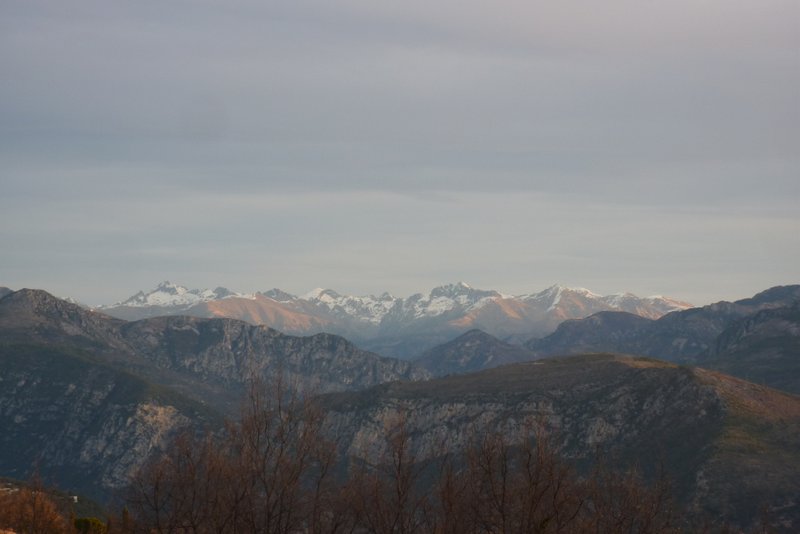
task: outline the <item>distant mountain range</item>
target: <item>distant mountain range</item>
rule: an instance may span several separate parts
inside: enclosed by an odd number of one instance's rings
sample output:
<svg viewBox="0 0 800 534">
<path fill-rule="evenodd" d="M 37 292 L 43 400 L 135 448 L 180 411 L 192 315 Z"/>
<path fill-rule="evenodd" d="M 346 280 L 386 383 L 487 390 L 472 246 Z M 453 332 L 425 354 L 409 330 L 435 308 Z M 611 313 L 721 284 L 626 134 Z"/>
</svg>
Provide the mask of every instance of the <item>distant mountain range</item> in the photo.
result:
<svg viewBox="0 0 800 534">
<path fill-rule="evenodd" d="M 227 317 L 272 327 L 288 334 L 303 335 L 326 332 L 344 336 L 365 348 L 388 356 L 408 358 L 476 327 L 499 338 L 520 341 L 551 332 L 565 319 L 582 318 L 603 310 L 625 311 L 654 319 L 672 311 L 690 308 L 691 304 L 660 296 L 641 298 L 629 293 L 606 296 L 598 295 L 588 290 L 553 286 L 541 292 L 514 296 L 491 290 L 475 289 L 462 282 L 437 287 L 428 292 L 401 298 L 385 293 L 379 296 L 347 296 L 328 289 L 317 289 L 299 297 L 277 289 L 251 294 L 239 294 L 224 288 L 193 290 L 166 281 L 150 292 L 140 292 L 119 304 L 97 307 L 98 311 L 126 320 L 168 315 L 188 315 L 200 317 Z"/>
<path fill-rule="evenodd" d="M 530 340 L 525 346 L 538 357 L 606 351 L 642 355 L 685 364 L 691 364 L 721 370 L 746 379 L 800 394 L 800 289 L 800 285 L 773 287 L 752 297 L 734 302 L 721 302 L 706 306 L 675 312 L 653 320 L 622 312 L 602 312 L 584 319 L 564 321 L 555 332 L 543 338 Z"/>
<path fill-rule="evenodd" d="M 269 328 L 230 319 L 205 319 L 182 316 L 164 317 L 128 322 L 85 309 L 40 290 L 23 289 L 0 297 L 0 476 L 28 477 L 37 466 L 64 489 L 73 489 L 107 500 L 110 491 L 121 488 L 148 456 L 166 444 L 174 433 L 186 427 L 210 424 L 238 412 L 248 379 L 258 378 L 269 384 L 279 379 L 311 392 L 343 391 L 403 379 L 422 379 L 430 375 L 409 362 L 386 358 L 364 351 L 339 336 L 324 333 L 306 337 L 288 336 Z"/>
<path fill-rule="evenodd" d="M 732 375 L 800 395 L 800 285 L 774 287 L 749 298 L 734 302 L 720 302 L 707 306 L 673 312 L 655 320 L 624 312 L 602 311 L 583 319 L 568 320 L 561 323 L 556 331 L 542 338 L 531 339 L 522 346 L 510 344 L 479 330 L 472 330 L 444 344 L 431 348 L 413 361 L 437 376 L 478 371 L 510 363 L 528 361 L 549 357 L 600 352 L 609 352 L 642 355 L 683 364 L 691 364 L 723 371 Z"/>
<path fill-rule="evenodd" d="M 317 393 L 325 414 L 324 427 L 344 458 L 370 460 L 366 455 L 379 454 L 387 426 L 404 416 L 414 453 L 422 461 L 434 460 L 437 454 L 458 454 L 470 437 L 498 431 L 513 440 L 540 422 L 553 432 L 562 454 L 581 465 L 599 450 L 652 471 L 656 457 L 663 460 L 681 504 L 691 516 L 718 518 L 740 528 L 753 528 L 764 510 L 777 531 L 792 532 L 800 525 L 800 397 L 709 370 L 633 356 L 595 354 L 540 360 L 549 351 L 561 353 L 613 345 L 615 350 L 664 352 L 664 358 L 721 368 L 724 364 L 741 376 L 755 371 L 771 380 L 797 381 L 800 285 L 769 289 L 750 299 L 673 312 L 655 320 L 624 312 L 601 312 L 583 320 L 566 321 L 553 333 L 520 348 L 475 329 L 428 351 L 415 362 L 379 357 L 331 333 L 296 337 L 234 319 L 167 316 L 126 322 L 76 305 L 39 290 L 2 291 L 0 298 L 0 476 L 28 477 L 35 469 L 51 483 L 107 501 L 147 459 L 165 449 L 178 431 L 221 426 L 224 417 L 234 415 L 247 379 L 254 376 L 270 381 L 279 376 Z M 425 299 L 459 299 L 460 286 Z M 429 381 L 430 374 L 454 375 Z M 559 303 L 572 297 L 562 289 Z"/>
<path fill-rule="evenodd" d="M 233 319 L 207 319 L 184 316 L 165 316 L 129 322 L 86 309 L 55 297 L 42 290 L 23 289 L 0 298 L 0 340 L 6 343 L 77 348 L 110 365 L 118 365 L 157 383 L 178 389 L 199 400 L 221 400 L 211 390 L 215 388 L 226 395 L 240 396 L 242 384 L 254 377 L 270 380 L 279 374 L 305 388 L 320 392 L 359 388 L 397 379 L 425 378 L 427 373 L 415 369 L 410 363 L 380 356 L 357 348 L 345 339 L 331 334 L 320 334 L 304 337 L 289 336 L 265 326 L 257 326 Z"/>
</svg>

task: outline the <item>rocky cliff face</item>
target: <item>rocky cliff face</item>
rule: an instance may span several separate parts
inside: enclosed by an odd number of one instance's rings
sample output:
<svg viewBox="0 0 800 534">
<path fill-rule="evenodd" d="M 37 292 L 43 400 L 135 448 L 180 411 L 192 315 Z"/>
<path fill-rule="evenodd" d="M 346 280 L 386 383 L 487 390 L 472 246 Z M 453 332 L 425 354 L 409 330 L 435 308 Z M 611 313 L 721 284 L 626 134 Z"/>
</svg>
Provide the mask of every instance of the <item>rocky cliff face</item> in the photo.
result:
<svg viewBox="0 0 800 534">
<path fill-rule="evenodd" d="M 798 394 L 800 394 L 800 301 L 788 306 L 763 310 L 735 322 L 721 333 L 716 339 L 713 347 L 698 359 L 698 364 L 755 382 Z"/>
<path fill-rule="evenodd" d="M 604 445 L 616 450 L 637 451 L 643 455 L 652 454 L 655 443 L 651 437 L 659 434 L 664 450 L 678 461 L 688 453 L 697 454 L 696 443 L 670 442 L 678 436 L 694 435 L 707 437 L 719 431 L 723 409 L 720 399 L 698 383 L 692 371 L 657 361 L 610 355 L 593 355 L 515 364 L 471 374 L 451 376 L 426 382 L 390 384 L 356 393 L 325 396 L 325 404 L 330 407 L 329 423 L 352 456 L 380 453 L 382 429 L 393 417 L 402 416 L 412 431 L 415 450 L 422 456 L 434 455 L 442 450 L 463 448 L 470 438 L 488 431 L 499 432 L 513 440 L 528 435 L 541 423 L 562 437 L 562 450 L 572 457 L 586 458 L 592 455 L 594 445 Z"/>
<path fill-rule="evenodd" d="M 279 374 L 291 383 L 308 390 L 323 392 L 356 389 L 396 380 L 415 380 L 429 377 L 428 373 L 408 362 L 382 357 L 360 350 L 343 338 L 328 334 L 319 334 L 308 337 L 287 336 L 269 328 L 249 325 L 243 322 L 227 319 L 202 319 L 187 317 L 165 317 L 128 323 L 121 328 L 121 337 L 141 355 L 159 369 L 168 370 L 196 382 L 220 386 L 241 395 L 243 385 L 254 376 L 269 380 Z"/>
<path fill-rule="evenodd" d="M 128 483 L 130 477 L 152 453 L 161 450 L 178 431 L 185 428 L 220 424 L 221 417 L 200 404 L 170 392 L 161 390 L 130 374 L 100 365 L 83 352 L 65 349 L 18 345 L 0 345 L 0 451 L 0 471 L 4 476 L 25 479 L 37 469 L 47 482 L 68 490 L 106 500 Z"/>
<path fill-rule="evenodd" d="M 151 382 L 176 388 L 188 396 L 231 410 L 235 407 L 247 381 L 256 377 L 269 381 L 280 375 L 299 386 L 322 392 L 362 388 L 388 381 L 426 378 L 429 374 L 411 363 L 382 357 L 359 349 L 344 339 L 330 334 L 302 337 L 287 336 L 269 328 L 229 319 L 203 319 L 180 316 L 148 319 L 130 323 L 81 308 L 38 290 L 21 290 L 0 299 L 0 335 L 5 342 L 67 346 L 85 350 L 107 364 L 136 374 Z"/>
<path fill-rule="evenodd" d="M 423 460 L 462 450 L 474 437 L 497 431 L 511 440 L 527 437 L 541 423 L 554 435 L 562 453 L 578 462 L 593 458 L 599 449 L 650 471 L 662 459 L 674 481 L 680 500 L 696 512 L 747 526 L 758 517 L 761 503 L 773 504 L 775 514 L 791 525 L 800 525 L 800 432 L 800 398 L 712 373 L 644 359 L 605 355 L 596 355 L 511 365 L 469 375 L 453 376 L 427 382 L 385 385 L 361 392 L 326 396 L 322 402 L 328 409 L 327 430 L 338 438 L 343 454 L 372 461 L 386 456 L 385 429 L 403 419 L 416 457 Z M 764 473 L 781 473 L 767 482 Z"/>
<path fill-rule="evenodd" d="M 0 474 L 23 478 L 37 465 L 48 481 L 106 500 L 149 455 L 184 428 L 218 427 L 222 413 L 234 413 L 245 381 L 253 375 L 268 379 L 279 374 L 317 391 L 340 391 L 319 397 L 327 413 L 325 429 L 339 445 L 342 456 L 378 460 L 385 451 L 384 429 L 404 417 L 418 458 L 434 458 L 446 451 L 456 453 L 477 436 L 492 430 L 512 439 L 526 437 L 540 423 L 557 437 L 560 452 L 579 463 L 590 460 L 599 448 L 652 471 L 654 458 L 665 460 L 683 502 L 700 511 L 747 527 L 764 504 L 789 527 L 799 527 L 800 505 L 800 399 L 713 372 L 639 358 L 603 355 L 530 362 L 430 381 L 380 383 L 427 376 L 411 364 L 362 352 L 343 339 L 328 333 L 301 339 L 235 320 L 164 317 L 128 323 L 85 310 L 40 291 L 23 290 L 0 300 Z M 772 354 L 770 341 L 783 334 L 797 336 L 797 309 L 771 305 L 788 294 L 784 291 L 743 304 L 720 305 L 670 319 L 666 325 L 689 323 L 700 333 L 727 325 L 715 339 L 719 353 Z M 509 348 L 479 331 L 470 333 L 448 353 L 457 364 L 485 366 L 520 353 L 491 350 Z M 635 343 L 639 332 L 659 322 L 618 313 L 587 321 L 617 333 L 609 339 Z M 759 307 L 760 312 L 731 319 L 747 307 Z"/>
<path fill-rule="evenodd" d="M 223 414 L 236 415 L 247 383 L 255 377 L 269 383 L 280 376 L 284 383 L 314 392 L 339 391 L 366 387 L 393 380 L 425 378 L 429 374 L 408 362 L 385 358 L 360 350 L 339 336 L 321 334 L 307 338 L 287 336 L 266 327 L 258 327 L 236 320 L 181 317 L 156 318 L 129 323 L 86 310 L 41 291 L 21 290 L 0 300 L 0 475 L 25 479 L 39 465 L 41 474 L 56 485 L 107 501 L 152 454 L 162 448 L 182 428 L 220 427 Z"/>
</svg>

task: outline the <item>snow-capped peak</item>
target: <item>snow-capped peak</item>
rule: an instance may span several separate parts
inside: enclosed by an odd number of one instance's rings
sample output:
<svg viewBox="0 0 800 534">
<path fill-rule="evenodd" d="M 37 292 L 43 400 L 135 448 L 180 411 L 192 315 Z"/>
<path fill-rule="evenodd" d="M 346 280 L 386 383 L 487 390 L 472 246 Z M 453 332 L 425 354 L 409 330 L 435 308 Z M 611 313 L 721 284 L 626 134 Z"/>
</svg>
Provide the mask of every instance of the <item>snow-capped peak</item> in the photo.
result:
<svg viewBox="0 0 800 534">
<path fill-rule="evenodd" d="M 298 297 L 294 295 L 277 288 L 272 289 L 261 293 L 262 295 L 278 302 L 291 302 L 297 299 Z"/>
<path fill-rule="evenodd" d="M 459 282 L 445 284 L 438 286 L 431 291 L 451 292 L 468 291 L 473 289 L 470 285 L 462 281 L 457 281 Z"/>
<path fill-rule="evenodd" d="M 354 298 L 352 297 L 344 297 L 332 289 L 316 288 L 301 296 L 300 299 L 318 303 L 324 303 L 330 307 L 334 306 L 343 298 Z"/>
<path fill-rule="evenodd" d="M 496 298 L 502 298 L 501 294 L 492 290 L 482 290 L 476 289 L 463 282 L 457 282 L 436 287 L 426 294 L 418 293 L 404 300 L 402 304 L 405 314 L 409 314 L 415 318 L 434 317 L 457 309 L 465 312 L 479 308 Z"/>
<path fill-rule="evenodd" d="M 554 285 L 544 291 L 540 294 L 543 299 L 552 299 L 547 311 L 553 311 L 561 300 L 562 294 L 569 289 L 559 285 Z"/>
<path fill-rule="evenodd" d="M 565 293 L 571 293 L 578 294 L 585 297 L 592 298 L 601 298 L 602 296 L 593 292 L 587 288 L 577 287 L 570 287 L 559 284 L 555 284 L 540 292 L 531 294 L 521 295 L 516 297 L 525 300 L 546 300 L 560 298 L 561 295 Z"/>
<path fill-rule="evenodd" d="M 623 293 L 618 293 L 610 295 L 604 297 L 604 301 L 611 306 L 618 308 L 622 306 L 625 301 L 629 301 L 633 299 L 637 299 L 637 297 L 631 293 L 627 292 Z"/>
<path fill-rule="evenodd" d="M 318 299 L 321 294 L 325 291 L 324 288 L 317 287 L 308 292 L 304 294 L 299 296 L 300 299 L 307 300 L 313 300 Z"/>
<path fill-rule="evenodd" d="M 520 295 L 516 297 L 521 300 L 528 301 L 537 301 L 550 302 L 552 307 L 559 302 L 562 292 L 570 288 L 557 284 L 556 284 L 536 293 Z"/>
<path fill-rule="evenodd" d="M 186 287 L 175 284 L 169 281 L 162 281 L 156 288 L 153 292 L 162 292 L 177 295 L 183 295 L 189 291 Z"/>
<path fill-rule="evenodd" d="M 494 291 L 477 290 L 464 282 L 457 282 L 439 286 L 432 289 L 428 294 L 428 299 L 433 299 L 442 297 L 453 298 L 466 298 L 470 300 L 490 295 L 495 296 L 500 295 Z"/>
<path fill-rule="evenodd" d="M 657 297 L 639 298 L 630 293 L 601 296 L 585 288 L 572 288 L 556 284 L 538 293 L 516 296 L 506 295 L 493 290 L 476 289 L 463 281 L 435 287 L 426 293 L 417 293 L 407 298 L 394 297 L 386 291 L 377 297 L 373 295 L 359 296 L 342 295 L 331 289 L 316 288 L 299 297 L 277 289 L 261 293 L 265 297 L 305 313 L 320 314 L 328 321 L 343 321 L 350 328 L 360 324 L 392 328 L 419 320 L 425 321 L 435 318 L 446 321 L 478 316 L 477 310 L 500 300 L 514 300 L 516 304 L 502 303 L 487 315 L 493 317 L 512 304 L 515 321 L 524 321 L 528 317 L 547 315 L 576 317 L 607 310 L 625 311 L 653 318 L 691 305 L 667 298 Z M 236 297 L 254 299 L 254 295 L 239 294 L 221 287 L 199 290 L 164 281 L 148 293 L 141 291 L 127 300 L 111 306 L 100 306 L 100 310 L 118 307 L 135 308 L 156 307 L 157 312 L 182 313 L 201 303 Z"/>
<path fill-rule="evenodd" d="M 298 298 L 312 303 L 338 315 L 343 315 L 357 320 L 379 325 L 384 316 L 391 311 L 397 302 L 403 300 L 397 298 L 385 291 L 379 298 L 372 295 L 362 296 L 350 296 L 342 295 L 331 289 L 316 288 Z"/>
<path fill-rule="evenodd" d="M 185 287 L 168 281 L 163 281 L 155 289 L 147 293 L 140 291 L 128 299 L 112 306 L 139 307 L 155 306 L 166 307 L 188 307 L 200 303 L 234 297 L 253 299 L 253 295 L 235 293 L 223 287 L 218 287 L 214 289 L 189 289 Z"/>
</svg>

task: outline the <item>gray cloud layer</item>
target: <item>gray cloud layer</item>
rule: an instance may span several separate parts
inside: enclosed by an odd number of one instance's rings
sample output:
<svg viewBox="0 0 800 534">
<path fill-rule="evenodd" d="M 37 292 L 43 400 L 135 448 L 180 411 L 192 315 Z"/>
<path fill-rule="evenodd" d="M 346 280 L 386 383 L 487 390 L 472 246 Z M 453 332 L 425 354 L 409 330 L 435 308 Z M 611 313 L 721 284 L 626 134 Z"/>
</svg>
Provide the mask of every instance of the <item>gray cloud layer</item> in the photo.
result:
<svg viewBox="0 0 800 534">
<path fill-rule="evenodd" d="M 603 291 L 665 292 L 698 302 L 743 296 L 774 283 L 797 282 L 800 256 L 800 31 L 800 4 L 794 1 L 556 2 L 410 1 L 396 4 L 353 0 L 276 2 L 234 1 L 105 2 L 8 1 L 0 5 L 0 248 L 0 284 L 40 286 L 98 302 L 122 298 L 165 277 L 196 285 L 226 284 L 247 291 L 279 286 L 297 292 L 319 284 L 359 293 L 386 289 L 402 294 L 456 278 L 512 292 L 534 291 L 557 281 Z"/>
</svg>

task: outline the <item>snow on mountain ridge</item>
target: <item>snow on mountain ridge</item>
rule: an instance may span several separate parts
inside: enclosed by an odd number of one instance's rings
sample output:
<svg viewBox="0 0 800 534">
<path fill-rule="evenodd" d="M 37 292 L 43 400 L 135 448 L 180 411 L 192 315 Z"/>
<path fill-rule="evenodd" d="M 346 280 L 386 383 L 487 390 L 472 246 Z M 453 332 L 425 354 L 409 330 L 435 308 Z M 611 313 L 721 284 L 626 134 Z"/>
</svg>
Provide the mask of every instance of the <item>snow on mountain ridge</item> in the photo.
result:
<svg viewBox="0 0 800 534">
<path fill-rule="evenodd" d="M 418 293 L 406 298 L 395 297 L 386 292 L 377 297 L 373 295 L 360 296 L 342 295 L 331 289 L 316 288 L 300 296 L 296 296 L 277 289 L 270 290 L 259 294 L 278 302 L 289 305 L 303 301 L 321 309 L 325 313 L 344 319 L 379 326 L 390 314 L 392 322 L 439 317 L 449 313 L 469 314 L 493 302 L 504 300 L 515 300 L 529 303 L 549 312 L 555 312 L 567 297 L 571 303 L 576 297 L 593 303 L 594 308 L 619 310 L 639 313 L 643 308 L 653 308 L 653 312 L 645 309 L 646 314 L 659 315 L 690 306 L 677 300 L 657 296 L 640 298 L 630 293 L 624 293 L 602 296 L 584 288 L 571 288 L 556 284 L 540 292 L 515 296 L 503 294 L 493 290 L 476 289 L 462 281 L 436 287 L 425 293 Z M 166 281 L 149 293 L 140 292 L 123 302 L 100 308 L 125 307 L 172 307 L 184 310 L 201 303 L 230 298 L 241 298 L 256 299 L 255 295 L 236 293 L 221 287 L 214 289 L 190 290 L 183 286 Z"/>
<path fill-rule="evenodd" d="M 322 294 L 327 290 L 325 288 L 317 287 L 306 293 L 298 297 L 299 299 L 311 301 L 314 300 L 319 299 Z"/>
<path fill-rule="evenodd" d="M 387 315 L 394 311 L 399 315 L 416 319 L 439 316 L 452 310 L 459 309 L 466 312 L 483 306 L 495 298 L 505 298 L 497 291 L 478 290 L 463 282 L 457 282 L 436 287 L 426 294 L 417 293 L 405 299 L 396 297 L 386 292 L 379 297 L 373 295 L 361 296 L 343 296 L 330 289 L 316 288 L 301 296 L 300 299 L 325 308 L 328 312 L 341 313 L 357 320 L 379 325 Z"/>
<path fill-rule="evenodd" d="M 636 298 L 633 294 L 627 292 L 625 293 L 621 293 L 609 295 L 604 298 L 605 302 L 612 306 L 617 307 L 621 306 L 623 302 L 627 299 Z"/>
<path fill-rule="evenodd" d="M 326 308 L 329 312 L 342 313 L 347 316 L 374 324 L 380 324 L 384 316 L 391 311 L 400 299 L 396 298 L 386 292 L 379 297 L 373 295 L 361 296 L 351 296 L 341 295 L 333 290 L 317 288 L 299 297 L 299 299 Z"/>
<path fill-rule="evenodd" d="M 590 300 L 599 301 L 605 298 L 585 288 L 572 288 L 556 284 L 538 293 L 530 295 L 523 295 L 516 298 L 523 300 L 550 302 L 547 311 L 554 311 L 560 303 L 564 295 L 569 293 L 576 294 Z"/>
<path fill-rule="evenodd" d="M 196 304 L 229 298 L 241 298 L 254 299 L 255 295 L 235 293 L 223 287 L 218 287 L 214 290 L 208 289 L 196 289 L 190 290 L 183 286 L 172 283 L 168 281 L 164 281 L 153 290 L 147 293 L 140 291 L 128 299 L 110 306 L 102 306 L 98 308 L 123 307 L 146 307 L 150 306 L 169 307 L 189 307 Z"/>
<path fill-rule="evenodd" d="M 291 302 L 298 299 L 298 297 L 294 295 L 281 290 L 277 288 L 272 289 L 267 291 L 261 292 L 262 297 L 263 296 L 282 303 Z"/>
<path fill-rule="evenodd" d="M 558 289 L 554 292 L 553 297 L 552 303 L 550 305 L 547 310 L 548 312 L 554 310 L 561 300 L 562 294 L 564 290 L 564 288 L 558 287 Z"/>
<path fill-rule="evenodd" d="M 492 290 L 483 290 L 475 289 L 463 282 L 438 286 L 426 294 L 419 293 L 408 298 L 401 304 L 414 319 L 420 319 L 428 317 L 435 317 L 459 308 L 465 313 L 482 307 L 494 299 L 502 298 L 501 294 Z"/>
</svg>

